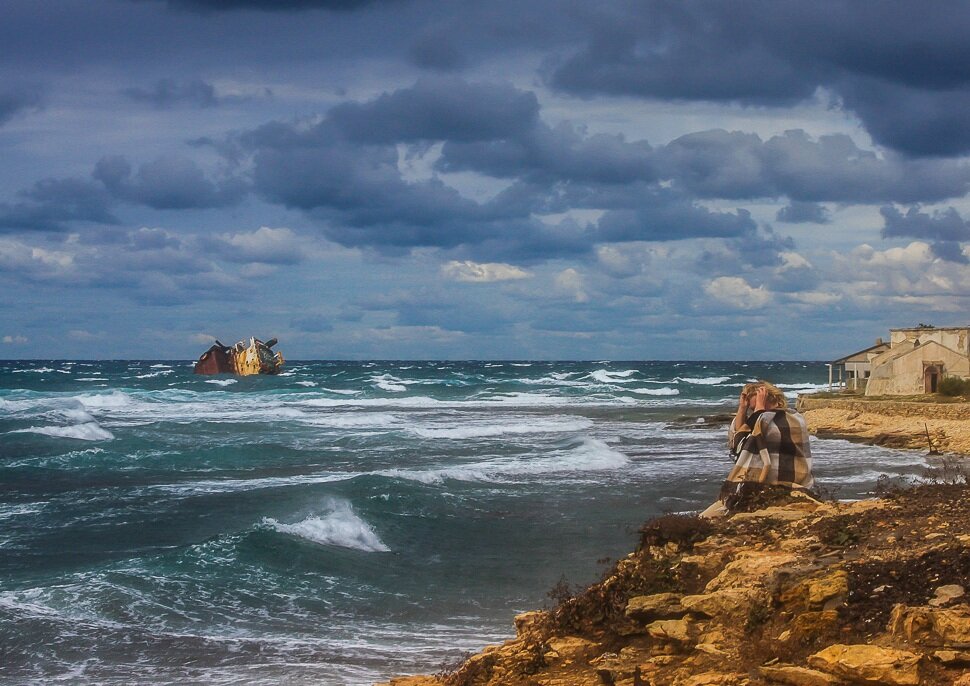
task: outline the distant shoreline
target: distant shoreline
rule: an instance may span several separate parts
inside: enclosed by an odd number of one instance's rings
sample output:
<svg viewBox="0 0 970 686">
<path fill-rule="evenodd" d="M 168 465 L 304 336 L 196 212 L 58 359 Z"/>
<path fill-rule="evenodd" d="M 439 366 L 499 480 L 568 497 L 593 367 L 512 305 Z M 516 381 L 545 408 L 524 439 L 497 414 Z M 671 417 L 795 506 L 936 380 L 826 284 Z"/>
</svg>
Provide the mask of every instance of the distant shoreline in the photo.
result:
<svg viewBox="0 0 970 686">
<path fill-rule="evenodd" d="M 861 398 L 823 398 L 803 395 L 798 397 L 797 408 L 805 417 L 811 433 L 821 438 L 836 438 L 885 447 L 951 453 L 970 457 L 970 402 L 935 402 L 900 400 L 869 400 Z"/>
</svg>

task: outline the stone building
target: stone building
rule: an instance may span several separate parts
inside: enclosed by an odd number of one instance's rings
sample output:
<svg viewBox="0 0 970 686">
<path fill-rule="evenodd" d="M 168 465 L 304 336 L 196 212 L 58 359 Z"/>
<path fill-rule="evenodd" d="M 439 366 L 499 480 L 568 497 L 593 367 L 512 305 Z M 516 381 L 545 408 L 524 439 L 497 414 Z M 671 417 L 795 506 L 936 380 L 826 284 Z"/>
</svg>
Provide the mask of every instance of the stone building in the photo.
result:
<svg viewBox="0 0 970 686">
<path fill-rule="evenodd" d="M 912 395 L 937 392 L 940 381 L 947 376 L 970 378 L 970 327 L 933 327 L 924 325 L 912 328 L 891 329 L 889 347 L 869 359 L 869 377 L 865 387 L 865 395 Z"/>
<path fill-rule="evenodd" d="M 890 349 L 890 344 L 883 342 L 882 338 L 878 338 L 873 346 L 853 353 L 828 364 L 829 370 L 829 385 L 830 389 L 835 385 L 853 391 L 859 391 L 864 390 L 871 374 L 871 359 Z"/>
</svg>

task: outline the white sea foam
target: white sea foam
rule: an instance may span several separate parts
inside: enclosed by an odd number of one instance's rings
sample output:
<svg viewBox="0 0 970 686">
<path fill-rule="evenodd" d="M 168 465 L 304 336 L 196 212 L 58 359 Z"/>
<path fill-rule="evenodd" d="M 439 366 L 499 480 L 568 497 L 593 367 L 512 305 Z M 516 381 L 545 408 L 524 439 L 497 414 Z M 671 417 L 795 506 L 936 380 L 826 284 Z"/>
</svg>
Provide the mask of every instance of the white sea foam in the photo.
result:
<svg viewBox="0 0 970 686">
<path fill-rule="evenodd" d="M 13 373 L 45 373 L 54 372 L 55 370 L 51 368 L 47 367 L 42 367 L 40 368 L 25 369 L 13 370 Z"/>
<path fill-rule="evenodd" d="M 404 381 L 388 374 L 383 374 L 383 375 L 371 377 L 371 381 L 380 389 L 390 392 L 403 392 L 408 391 Z"/>
<path fill-rule="evenodd" d="M 629 383 L 634 380 L 630 377 L 638 371 L 637 370 L 611 371 L 604 369 L 599 369 L 590 373 L 589 376 L 599 382 L 607 384 L 620 383 Z"/>
<path fill-rule="evenodd" d="M 446 427 L 409 427 L 409 431 L 424 438 L 447 439 L 459 439 L 481 438 L 512 434 L 549 433 L 575 432 L 587 429 L 593 424 L 591 420 L 585 419 L 545 419 L 513 424 L 507 422 L 499 423 L 466 424 L 456 427 L 452 426 Z"/>
<path fill-rule="evenodd" d="M 548 456 L 503 457 L 492 460 L 426 471 L 394 469 L 377 472 L 385 476 L 400 478 L 436 485 L 446 480 L 491 482 L 547 474 L 562 474 L 578 472 L 613 471 L 630 463 L 626 455 L 611 448 L 602 440 L 587 438 L 576 448 L 557 451 Z"/>
<path fill-rule="evenodd" d="M 115 391 L 105 394 L 85 394 L 74 397 L 88 409 L 111 409 L 126 408 L 132 406 L 135 402 L 133 398 L 124 392 Z"/>
<path fill-rule="evenodd" d="M 285 487 L 337 482 L 349 480 L 361 475 L 361 473 L 321 473 L 283 477 L 271 477 L 251 479 L 238 479 L 204 480 L 170 484 L 162 484 L 150 486 L 146 490 L 152 491 L 156 490 L 181 496 L 188 496 L 204 494 L 223 493 Z"/>
<path fill-rule="evenodd" d="M 162 364 L 155 364 L 150 366 L 150 368 L 163 369 L 170 369 L 172 368 L 168 365 Z"/>
<path fill-rule="evenodd" d="M 625 389 L 631 392 L 644 395 L 661 396 L 672 396 L 679 395 L 680 391 L 676 388 L 664 387 L 659 388 L 633 388 Z"/>
<path fill-rule="evenodd" d="M 95 422 L 89 422 L 67 426 L 36 426 L 12 431 L 9 433 L 33 433 L 62 438 L 70 438 L 89 441 L 110 440 L 114 439 L 114 435 Z"/>
<path fill-rule="evenodd" d="M 301 386 L 308 387 L 316 387 L 318 383 L 311 381 L 297 381 L 296 384 Z"/>
<path fill-rule="evenodd" d="M 42 511 L 47 501 L 42 502 L 0 506 L 0 520 L 13 518 L 19 516 L 38 513 Z"/>
<path fill-rule="evenodd" d="M 205 383 L 216 385 L 224 387 L 237 383 L 237 379 L 212 379 L 210 380 L 206 380 Z"/>
<path fill-rule="evenodd" d="M 677 377 L 677 380 L 687 383 L 698 385 L 716 385 L 721 384 L 729 380 L 732 377 L 726 376 L 716 376 L 714 377 L 704 377 L 700 378 L 694 377 Z"/>
<path fill-rule="evenodd" d="M 331 506 L 331 511 L 322 517 L 310 516 L 300 522 L 292 524 L 284 524 L 272 518 L 263 518 L 262 524 L 278 532 L 295 536 L 321 545 L 347 548 L 370 552 L 386 552 L 390 551 L 371 527 L 355 513 L 349 503 L 336 501 Z"/>
<path fill-rule="evenodd" d="M 152 378 L 173 373 L 174 370 L 168 369 L 155 372 L 151 372 L 135 376 L 135 378 L 143 379 L 146 378 Z"/>
</svg>

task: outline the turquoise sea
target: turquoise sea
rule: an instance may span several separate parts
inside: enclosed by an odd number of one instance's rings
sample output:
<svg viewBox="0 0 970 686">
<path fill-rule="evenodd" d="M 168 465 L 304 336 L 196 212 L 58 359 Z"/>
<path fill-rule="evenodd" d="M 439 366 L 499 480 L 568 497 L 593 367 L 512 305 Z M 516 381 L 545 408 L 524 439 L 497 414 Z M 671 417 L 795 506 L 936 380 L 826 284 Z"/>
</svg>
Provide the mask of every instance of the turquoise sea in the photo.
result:
<svg viewBox="0 0 970 686">
<path fill-rule="evenodd" d="M 607 562 L 633 549 L 640 523 L 660 513 L 698 510 L 712 501 L 729 466 L 723 430 L 704 418 L 733 411 L 740 387 L 750 379 L 769 378 L 793 395 L 824 388 L 826 365 L 814 362 L 291 362 L 280 377 L 198 377 L 188 361 L 0 361 L 0 683 L 367 684 L 396 674 L 435 671 L 464 653 L 512 636 L 512 615 L 550 603 L 545 594 L 564 574 L 572 584 L 596 580 Z M 915 474 L 923 467 L 920 455 L 830 440 L 812 440 L 817 481 L 843 498 L 865 497 L 880 474 Z"/>
</svg>

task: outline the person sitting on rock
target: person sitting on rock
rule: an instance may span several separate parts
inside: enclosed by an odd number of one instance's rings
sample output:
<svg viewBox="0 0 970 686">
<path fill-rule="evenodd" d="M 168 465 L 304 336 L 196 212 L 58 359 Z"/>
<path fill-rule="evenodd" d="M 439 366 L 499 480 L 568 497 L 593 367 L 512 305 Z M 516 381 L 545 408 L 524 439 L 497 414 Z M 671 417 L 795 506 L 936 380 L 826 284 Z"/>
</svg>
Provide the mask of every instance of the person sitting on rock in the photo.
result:
<svg viewBox="0 0 970 686">
<path fill-rule="evenodd" d="M 764 381 L 745 385 L 741 393 L 737 412 L 730 425 L 728 437 L 729 446 L 735 463 L 723 485 L 718 500 L 702 513 L 702 517 L 719 517 L 735 510 L 740 502 L 770 487 L 777 487 L 807 494 L 814 484 L 809 435 L 804 417 L 796 411 L 788 408 L 785 394 L 774 385 Z"/>
</svg>

